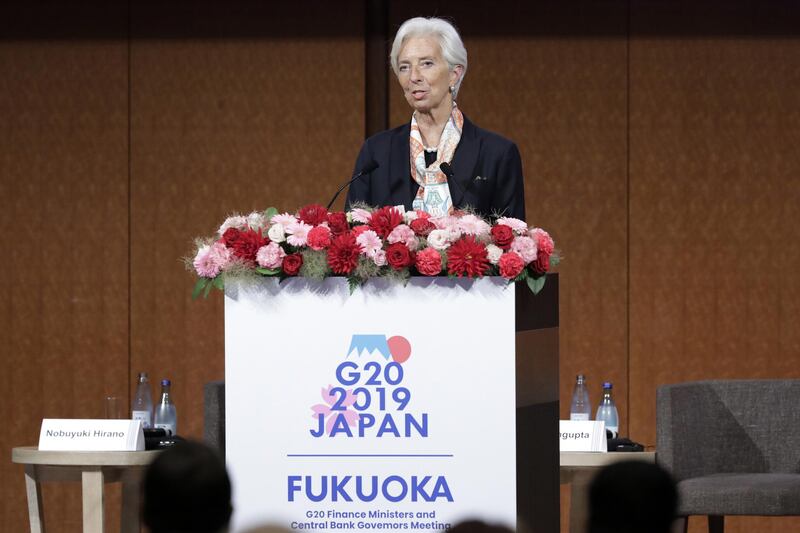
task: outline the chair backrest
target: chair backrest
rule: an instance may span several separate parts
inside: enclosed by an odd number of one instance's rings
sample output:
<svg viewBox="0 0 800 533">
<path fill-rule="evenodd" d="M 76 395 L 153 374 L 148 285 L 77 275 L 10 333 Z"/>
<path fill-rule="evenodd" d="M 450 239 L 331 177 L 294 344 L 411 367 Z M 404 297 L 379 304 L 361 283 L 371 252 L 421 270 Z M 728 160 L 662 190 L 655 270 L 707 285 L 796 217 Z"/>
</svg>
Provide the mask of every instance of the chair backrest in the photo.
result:
<svg viewBox="0 0 800 533">
<path fill-rule="evenodd" d="M 670 471 L 677 480 L 717 473 L 800 473 L 800 380 L 716 380 L 660 386 L 657 392 L 657 461 Z"/>
</svg>

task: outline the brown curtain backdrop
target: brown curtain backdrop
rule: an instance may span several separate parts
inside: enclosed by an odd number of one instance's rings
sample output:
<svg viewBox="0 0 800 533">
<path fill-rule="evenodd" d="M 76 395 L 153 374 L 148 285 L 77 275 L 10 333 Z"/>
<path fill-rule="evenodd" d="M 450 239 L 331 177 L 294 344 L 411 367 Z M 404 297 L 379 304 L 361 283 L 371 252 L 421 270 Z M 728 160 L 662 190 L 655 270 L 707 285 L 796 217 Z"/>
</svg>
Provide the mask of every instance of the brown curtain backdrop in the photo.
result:
<svg viewBox="0 0 800 533">
<path fill-rule="evenodd" d="M 396 82 L 380 52 L 403 20 L 416 15 L 451 17 L 461 31 L 471 60 L 458 105 L 479 125 L 517 141 L 523 157 L 529 222 L 550 230 L 565 258 L 561 267 L 561 415 L 566 418 L 575 373 L 586 373 L 596 403 L 602 380 L 614 382 L 623 432 L 648 445 L 655 445 L 655 390 L 659 384 L 709 378 L 800 377 L 799 287 L 800 157 L 796 148 L 800 126 L 800 6 L 790 1 L 596 1 L 403 2 L 115 1 L 8 3 L 0 20 L 0 248 L 10 254 L 10 270 L 0 278 L 0 457 L 0 520 L 10 532 L 28 527 L 22 468 L 10 463 L 11 447 L 36 443 L 42 417 L 98 417 L 106 394 L 130 398 L 136 372 L 173 379 L 181 435 L 202 436 L 202 386 L 225 376 L 222 295 L 191 302 L 192 275 L 182 265 L 195 236 L 211 234 L 227 215 L 275 206 L 286 211 L 312 201 L 323 203 L 350 174 L 365 131 L 402 124 L 411 116 Z M 53 483 L 44 490 L 47 527 L 52 531 L 80 531 L 80 487 Z M 732 518 L 728 532 L 778 532 L 800 527 L 795 518 Z M 107 501 L 109 530 L 117 530 L 119 494 L 115 487 Z M 705 520 L 694 518 L 689 531 L 703 531 Z"/>
</svg>

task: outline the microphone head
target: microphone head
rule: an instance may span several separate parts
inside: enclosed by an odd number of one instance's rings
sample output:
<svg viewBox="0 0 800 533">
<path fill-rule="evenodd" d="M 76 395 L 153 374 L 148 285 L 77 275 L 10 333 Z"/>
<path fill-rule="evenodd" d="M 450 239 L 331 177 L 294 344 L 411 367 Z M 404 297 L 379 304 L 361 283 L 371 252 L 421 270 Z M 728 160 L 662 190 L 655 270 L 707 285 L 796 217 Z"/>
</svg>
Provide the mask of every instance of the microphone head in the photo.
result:
<svg viewBox="0 0 800 533">
<path fill-rule="evenodd" d="M 451 166 L 448 162 L 442 162 L 439 167 L 440 169 L 448 178 L 452 178 L 454 174 L 454 172 Z"/>
<path fill-rule="evenodd" d="M 372 160 L 366 164 L 363 169 L 361 173 L 364 174 L 370 173 L 379 167 L 379 163 L 378 163 L 374 160 Z"/>
</svg>

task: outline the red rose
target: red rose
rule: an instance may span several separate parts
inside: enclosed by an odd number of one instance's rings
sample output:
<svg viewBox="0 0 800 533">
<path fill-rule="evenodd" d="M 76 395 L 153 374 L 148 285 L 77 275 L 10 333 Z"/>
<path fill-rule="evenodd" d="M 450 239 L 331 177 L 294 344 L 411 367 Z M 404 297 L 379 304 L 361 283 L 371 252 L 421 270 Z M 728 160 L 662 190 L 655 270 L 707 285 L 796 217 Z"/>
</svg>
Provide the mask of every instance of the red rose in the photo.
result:
<svg viewBox="0 0 800 533">
<path fill-rule="evenodd" d="M 333 213 L 329 213 L 327 217 L 328 222 L 330 226 L 331 233 L 335 236 L 337 236 L 347 232 L 349 229 L 349 225 L 347 221 L 346 214 L 343 212 L 337 212 Z"/>
<path fill-rule="evenodd" d="M 447 250 L 447 255 L 448 271 L 450 275 L 477 277 L 483 276 L 490 266 L 485 246 L 475 240 L 474 236 L 464 236 L 452 244 Z"/>
<path fill-rule="evenodd" d="M 426 236 L 437 227 L 427 218 L 418 218 L 410 221 L 410 227 L 414 232 L 418 236 Z"/>
<path fill-rule="evenodd" d="M 515 252 L 509 252 L 501 255 L 498 263 L 500 274 L 503 277 L 510 280 L 516 278 L 521 273 L 525 266 L 524 262 L 519 254 Z"/>
<path fill-rule="evenodd" d="M 403 219 L 402 215 L 393 207 L 387 206 L 374 211 L 370 219 L 369 224 L 370 228 L 376 232 L 381 238 L 385 239 L 395 227 L 402 223 Z"/>
<path fill-rule="evenodd" d="M 530 264 L 531 270 L 537 274 L 546 274 L 549 270 L 549 261 L 550 255 L 546 253 L 538 252 L 537 259 Z"/>
<path fill-rule="evenodd" d="M 494 243 L 503 250 L 508 250 L 514 238 L 514 234 L 512 228 L 503 224 L 499 224 L 491 227 L 491 233 Z"/>
<path fill-rule="evenodd" d="M 413 263 L 414 260 L 413 255 L 409 249 L 405 244 L 398 242 L 389 245 L 386 249 L 386 260 L 389 265 L 396 270 L 400 270 L 409 266 Z"/>
<path fill-rule="evenodd" d="M 307 242 L 308 246 L 315 250 L 321 250 L 328 247 L 331 241 L 331 230 L 325 226 L 316 226 L 310 230 L 307 235 Z"/>
<path fill-rule="evenodd" d="M 301 208 L 298 213 L 298 218 L 307 224 L 314 226 L 318 225 L 327 220 L 328 213 L 325 207 L 317 204 L 313 204 Z"/>
<path fill-rule="evenodd" d="M 417 270 L 422 274 L 428 276 L 437 276 L 442 270 L 441 256 L 438 251 L 432 248 L 426 248 L 416 254 L 415 263 Z"/>
<path fill-rule="evenodd" d="M 283 269 L 284 273 L 288 276 L 296 276 L 299 272 L 303 264 L 303 256 L 299 253 L 294 253 L 285 256 L 283 260 Z"/>
<path fill-rule="evenodd" d="M 356 239 L 351 233 L 347 233 L 333 238 L 327 252 L 327 259 L 332 271 L 337 274 L 349 274 L 355 269 L 361 249 L 359 244 L 357 244 Z"/>
<path fill-rule="evenodd" d="M 232 249 L 235 256 L 249 262 L 254 262 L 259 248 L 270 243 L 268 237 L 262 235 L 260 230 L 248 229 L 244 231 L 239 231 L 237 236 L 231 239 L 230 248 Z M 226 230 L 226 234 L 230 230 Z"/>
</svg>

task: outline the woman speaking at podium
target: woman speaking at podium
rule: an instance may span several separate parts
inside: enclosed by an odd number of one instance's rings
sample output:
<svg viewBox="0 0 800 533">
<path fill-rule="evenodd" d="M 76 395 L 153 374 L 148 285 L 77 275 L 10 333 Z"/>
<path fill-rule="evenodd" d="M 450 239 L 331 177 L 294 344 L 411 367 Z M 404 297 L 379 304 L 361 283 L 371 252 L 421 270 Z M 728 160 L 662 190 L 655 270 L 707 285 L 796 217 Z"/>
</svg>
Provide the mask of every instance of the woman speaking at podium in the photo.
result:
<svg viewBox="0 0 800 533">
<path fill-rule="evenodd" d="M 406 209 L 424 210 L 434 216 L 444 216 L 456 209 L 471 207 L 476 213 L 485 216 L 507 216 L 525 220 L 522 165 L 518 148 L 514 143 L 496 134 L 480 128 L 467 119 L 456 104 L 456 98 L 467 70 L 467 52 L 456 29 L 444 19 L 418 17 L 405 21 L 396 34 L 390 55 L 391 65 L 406 99 L 413 111 L 410 122 L 399 127 L 376 134 L 365 141 L 358 156 L 354 174 L 362 173 L 350 186 L 347 199 L 348 207 L 359 201 L 372 206 L 405 205 Z"/>
</svg>

